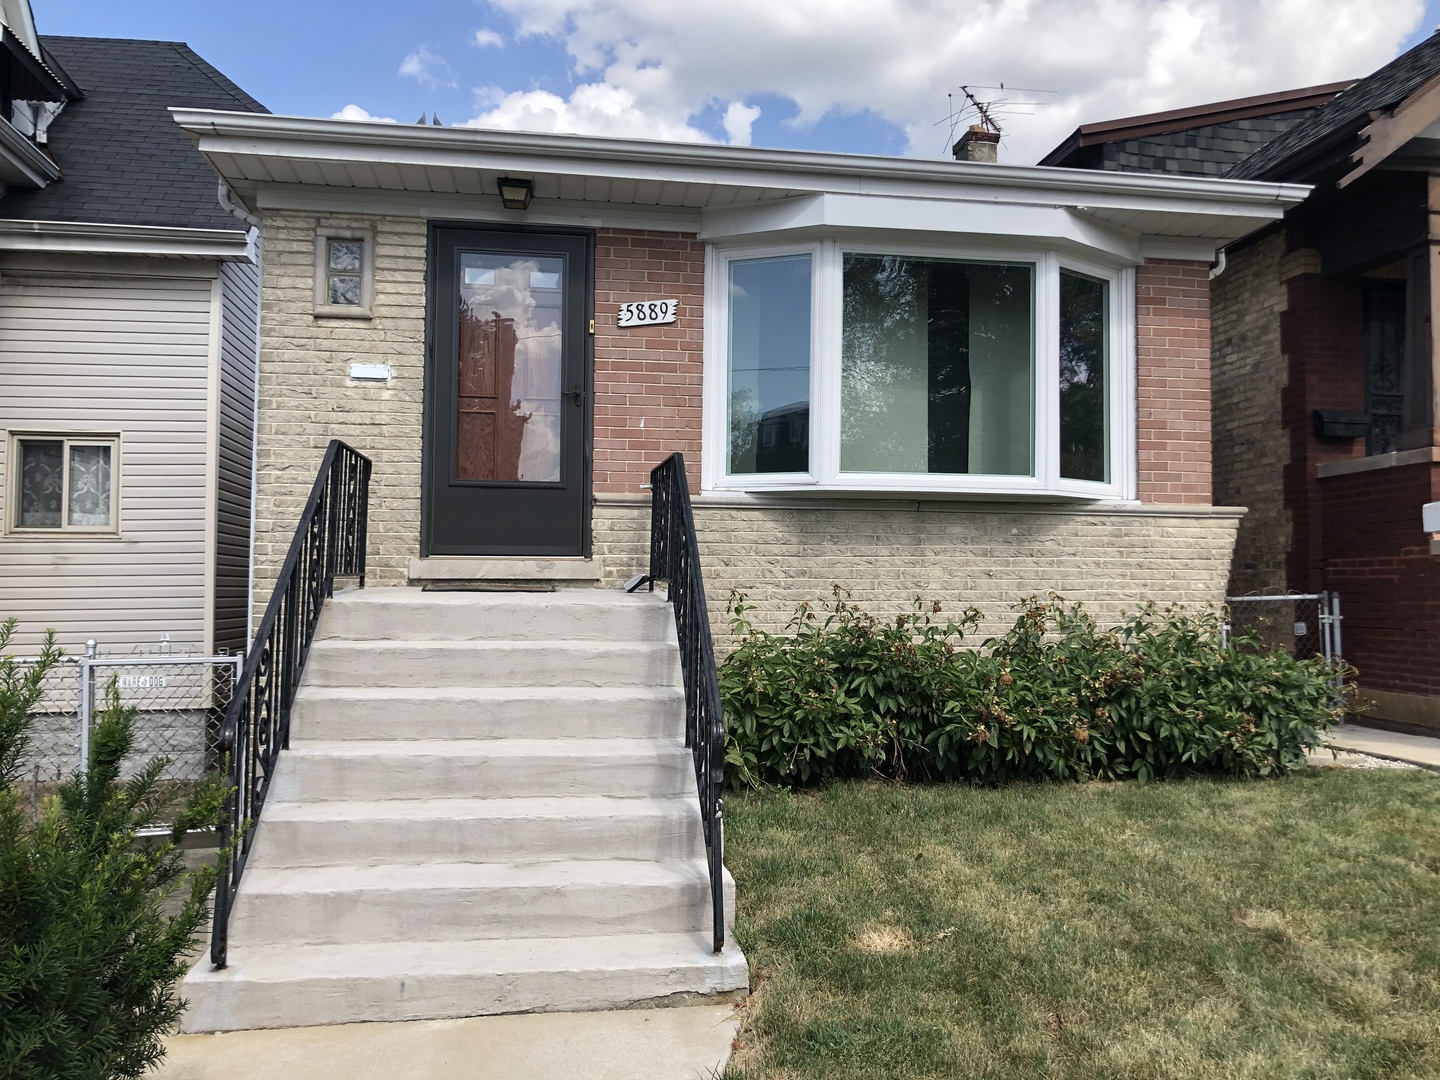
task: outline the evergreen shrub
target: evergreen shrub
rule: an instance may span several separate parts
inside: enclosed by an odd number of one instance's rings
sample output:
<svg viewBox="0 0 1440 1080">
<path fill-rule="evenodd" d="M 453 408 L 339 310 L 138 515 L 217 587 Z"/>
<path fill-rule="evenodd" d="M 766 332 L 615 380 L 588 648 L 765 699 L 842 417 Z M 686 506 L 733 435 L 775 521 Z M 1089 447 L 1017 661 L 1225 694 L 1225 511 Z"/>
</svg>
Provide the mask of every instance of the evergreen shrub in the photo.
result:
<svg viewBox="0 0 1440 1080">
<path fill-rule="evenodd" d="M 67 779 L 31 821 L 21 797 L 20 772 L 30 738 L 32 710 L 42 696 L 44 677 L 62 656 L 50 634 L 37 664 L 22 666 L 0 655 L 0 1077 L 22 1080 L 107 1080 L 142 1076 L 163 1056 L 162 1036 L 174 1029 L 184 1004 L 175 997 L 218 870 L 213 864 L 187 872 L 178 843 L 188 829 L 217 823 L 224 792 L 217 782 L 199 785 L 174 806 L 171 787 L 160 780 L 168 759 L 156 757 L 127 780 L 121 778 L 121 761 L 133 746 L 133 709 L 122 707 L 115 679 L 106 687 L 106 704 L 92 731 L 88 767 Z M 146 839 L 140 830 L 163 816 L 173 822 L 169 835 Z M 4 651 L 16 627 L 13 618 L 0 625 L 0 652 Z"/>
<path fill-rule="evenodd" d="M 740 646 L 722 664 L 719 680 L 727 732 L 727 778 L 731 786 L 799 786 L 861 776 L 997 784 L 1020 780 L 1167 779 L 1198 775 L 1244 778 L 1280 776 L 1296 768 L 1343 711 L 1336 699 L 1336 669 L 1320 658 L 1299 660 L 1282 651 L 1266 651 L 1254 639 L 1223 640 L 1223 611 L 1144 608 L 1106 629 L 1077 604 L 1033 597 L 1020 604 L 1011 630 L 972 649 L 961 644 L 981 621 L 975 608 L 945 619 L 939 603 L 914 602 L 912 610 L 884 620 L 862 611 L 837 586 L 833 603 L 800 606 L 783 635 L 754 628 L 743 593 L 732 593 L 728 612 Z"/>
</svg>

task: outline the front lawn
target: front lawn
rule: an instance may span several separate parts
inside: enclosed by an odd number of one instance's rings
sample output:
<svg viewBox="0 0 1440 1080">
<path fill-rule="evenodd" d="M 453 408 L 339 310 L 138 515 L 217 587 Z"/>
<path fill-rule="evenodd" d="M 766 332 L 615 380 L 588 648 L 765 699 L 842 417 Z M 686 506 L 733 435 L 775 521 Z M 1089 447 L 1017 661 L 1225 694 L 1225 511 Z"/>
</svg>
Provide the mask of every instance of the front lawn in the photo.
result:
<svg viewBox="0 0 1440 1080">
<path fill-rule="evenodd" d="M 731 794 L 726 803 L 726 860 L 739 885 L 739 936 L 759 985 L 727 1078 L 877 1077 L 1096 1078 L 1395 1078 L 1440 1076 L 1440 778 L 1430 773 L 1326 769 L 1271 782 L 1013 786 L 999 790 L 875 783 L 838 784 L 812 793 Z"/>
</svg>

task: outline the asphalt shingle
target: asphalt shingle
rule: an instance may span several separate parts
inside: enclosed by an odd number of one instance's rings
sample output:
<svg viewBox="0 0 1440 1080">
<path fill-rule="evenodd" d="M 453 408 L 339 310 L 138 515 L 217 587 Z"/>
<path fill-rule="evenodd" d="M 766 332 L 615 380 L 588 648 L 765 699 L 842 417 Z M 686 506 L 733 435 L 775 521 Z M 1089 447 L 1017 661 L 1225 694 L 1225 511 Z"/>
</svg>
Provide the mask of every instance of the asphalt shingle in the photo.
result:
<svg viewBox="0 0 1440 1080">
<path fill-rule="evenodd" d="M 36 192 L 11 188 L 0 201 L 0 218 L 27 220 L 68 221 L 241 230 L 245 227 L 218 204 L 216 175 L 166 111 L 173 106 L 259 112 L 269 111 L 181 42 L 45 36 L 41 43 L 86 95 L 68 104 L 50 126 L 47 150 L 63 171 L 62 179 Z"/>
</svg>

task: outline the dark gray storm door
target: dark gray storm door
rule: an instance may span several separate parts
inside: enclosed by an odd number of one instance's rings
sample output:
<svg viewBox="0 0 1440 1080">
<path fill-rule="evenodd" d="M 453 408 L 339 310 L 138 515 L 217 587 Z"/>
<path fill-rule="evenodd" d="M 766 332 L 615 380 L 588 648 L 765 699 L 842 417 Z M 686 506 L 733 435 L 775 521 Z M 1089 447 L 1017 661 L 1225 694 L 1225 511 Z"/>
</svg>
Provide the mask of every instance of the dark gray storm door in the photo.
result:
<svg viewBox="0 0 1440 1080">
<path fill-rule="evenodd" d="M 589 543 L 590 323 L 593 292 L 593 238 L 589 233 L 556 230 L 435 226 L 431 234 L 429 339 L 424 440 L 423 551 L 431 555 L 579 556 L 587 553 Z"/>
</svg>

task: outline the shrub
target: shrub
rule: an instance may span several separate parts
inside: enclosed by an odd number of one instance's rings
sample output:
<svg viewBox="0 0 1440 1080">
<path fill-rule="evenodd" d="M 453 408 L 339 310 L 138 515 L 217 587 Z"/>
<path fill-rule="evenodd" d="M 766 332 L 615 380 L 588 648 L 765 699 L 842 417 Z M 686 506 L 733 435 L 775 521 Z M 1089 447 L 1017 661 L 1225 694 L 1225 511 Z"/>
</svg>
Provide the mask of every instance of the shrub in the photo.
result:
<svg viewBox="0 0 1440 1080">
<path fill-rule="evenodd" d="M 122 707 L 113 678 L 92 735 L 89 766 L 65 781 L 32 823 L 21 806 L 18 771 L 29 740 L 30 711 L 39 699 L 45 673 L 61 656 L 48 634 L 40 662 L 24 670 L 7 658 L 0 658 L 0 1055 L 6 1078 L 92 1078 L 140 1077 L 164 1055 L 160 1037 L 173 1029 L 184 1005 L 174 996 L 216 875 L 214 865 L 188 873 L 176 844 L 188 828 L 216 823 L 224 790 L 211 782 L 190 793 L 175 811 L 169 838 L 141 839 L 139 831 L 167 809 L 168 794 L 158 778 L 169 761 L 153 759 L 132 779 L 122 782 L 119 763 L 132 747 L 134 710 Z M 0 652 L 14 633 L 14 619 L 0 625 Z"/>
<path fill-rule="evenodd" d="M 940 623 L 941 605 L 916 601 L 911 612 L 884 621 L 861 611 L 837 588 L 834 601 L 817 611 L 802 604 L 782 636 L 759 631 L 748 620 L 744 595 L 731 594 L 731 625 L 741 643 L 720 669 L 720 686 L 727 724 L 727 766 L 732 786 L 798 785 L 864 775 L 996 784 L 1014 781 L 1134 777 L 1141 781 L 1198 774 L 1244 777 L 1279 776 L 1298 766 L 1338 714 L 1332 668 L 1320 660 L 1297 660 L 1283 652 L 1263 652 L 1251 638 L 1224 644 L 1220 611 L 1188 613 L 1148 606 L 1113 628 L 1101 628 L 1081 605 L 1033 598 L 1023 603 L 1012 629 L 974 649 L 962 648 L 963 636 L 980 622 L 977 610 Z"/>
</svg>

